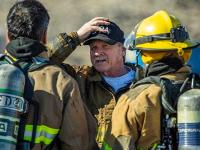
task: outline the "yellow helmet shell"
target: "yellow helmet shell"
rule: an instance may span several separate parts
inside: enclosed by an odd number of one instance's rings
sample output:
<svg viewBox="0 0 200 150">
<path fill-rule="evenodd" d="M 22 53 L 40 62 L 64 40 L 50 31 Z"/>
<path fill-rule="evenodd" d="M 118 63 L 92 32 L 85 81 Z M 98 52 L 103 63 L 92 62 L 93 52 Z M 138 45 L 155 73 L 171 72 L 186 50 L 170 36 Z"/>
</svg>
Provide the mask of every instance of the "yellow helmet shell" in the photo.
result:
<svg viewBox="0 0 200 150">
<path fill-rule="evenodd" d="M 135 28 L 135 32 L 136 40 L 142 37 L 145 37 L 154 35 L 165 34 L 170 33 L 170 30 L 177 27 L 182 26 L 182 25 L 179 19 L 174 16 L 170 16 L 166 11 L 160 10 L 162 11 L 158 11 L 151 16 L 146 18 L 139 23 Z M 162 39 L 139 44 L 136 43 L 135 48 L 142 50 L 155 51 L 161 51 L 178 50 L 178 53 L 182 53 L 183 55 L 183 50 L 181 49 L 186 49 L 191 48 L 200 44 L 197 42 L 192 41 L 188 38 L 183 42 L 172 42 L 172 40 L 170 39 Z"/>
</svg>

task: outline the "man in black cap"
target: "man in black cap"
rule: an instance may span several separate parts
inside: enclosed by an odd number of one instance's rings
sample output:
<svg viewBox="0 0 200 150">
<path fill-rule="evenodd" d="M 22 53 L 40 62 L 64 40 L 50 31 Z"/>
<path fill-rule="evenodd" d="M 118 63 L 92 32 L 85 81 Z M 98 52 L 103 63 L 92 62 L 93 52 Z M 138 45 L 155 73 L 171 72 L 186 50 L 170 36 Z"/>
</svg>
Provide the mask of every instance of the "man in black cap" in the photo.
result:
<svg viewBox="0 0 200 150">
<path fill-rule="evenodd" d="M 114 23 L 110 21 L 110 24 L 106 26 L 105 25 L 100 26 L 102 29 L 107 30 L 107 33 L 95 32 L 93 32 L 83 44 L 85 45 L 89 45 L 90 47 L 90 53 L 91 61 L 95 69 L 100 72 L 104 79 L 111 84 L 111 86 L 116 93 L 120 88 L 119 82 L 116 87 L 115 85 L 110 79 L 110 77 L 119 77 L 129 72 L 128 68 L 124 65 L 125 49 L 123 45 L 124 39 L 124 34 L 122 30 Z"/>
<path fill-rule="evenodd" d="M 99 27 L 108 32 L 92 32 L 88 38 L 82 43 L 85 45 L 89 45 L 90 49 L 90 54 L 92 65 L 92 67 L 84 65 L 82 66 L 71 66 L 66 64 L 62 64 L 65 68 L 78 82 L 82 97 L 88 107 L 97 120 L 98 122 L 98 131 L 96 139 L 98 143 L 100 148 L 106 147 L 106 144 L 109 139 L 106 138 L 108 133 L 110 133 L 111 117 L 113 110 L 120 95 L 129 89 L 129 87 L 135 78 L 135 70 L 131 67 L 124 64 L 125 50 L 123 45 L 124 39 L 124 32 L 113 22 L 108 23 L 110 24 L 104 25 L 100 25 Z M 53 49 L 57 49 L 57 52 L 54 51 L 51 58 L 53 61 L 61 63 L 61 61 L 65 59 L 64 55 L 65 56 L 69 55 L 74 50 L 67 49 L 63 50 L 66 46 L 62 43 L 58 41 L 56 46 L 63 47 L 59 49 L 54 47 Z M 63 41 L 67 41 L 63 37 Z M 60 54 L 59 50 L 63 51 Z"/>
</svg>

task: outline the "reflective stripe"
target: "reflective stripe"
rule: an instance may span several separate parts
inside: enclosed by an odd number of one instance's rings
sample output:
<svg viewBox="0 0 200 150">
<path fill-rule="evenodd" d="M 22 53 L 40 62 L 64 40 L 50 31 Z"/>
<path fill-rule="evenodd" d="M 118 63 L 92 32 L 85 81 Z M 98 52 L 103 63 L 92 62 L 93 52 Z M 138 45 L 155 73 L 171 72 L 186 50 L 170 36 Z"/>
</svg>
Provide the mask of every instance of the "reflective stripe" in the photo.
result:
<svg viewBox="0 0 200 150">
<path fill-rule="evenodd" d="M 10 57 L 15 61 L 16 61 L 18 60 L 14 57 L 10 55 L 11 54 L 7 52 L 7 49 L 6 51 L 5 49 L 4 54 L 9 56 Z"/>
<path fill-rule="evenodd" d="M 156 144 L 152 144 L 154 145 L 150 147 L 152 148 L 142 148 L 139 146 L 138 145 L 137 150 L 156 150 L 160 148 L 158 148 L 159 144 L 155 143 Z"/>
<path fill-rule="evenodd" d="M 112 149 L 109 145 L 108 143 L 104 142 L 102 146 L 101 150 L 112 150 Z"/>
<path fill-rule="evenodd" d="M 36 131 L 35 143 L 40 143 L 42 142 L 47 145 L 48 144 L 50 144 L 58 133 L 59 131 L 59 129 L 51 128 L 44 125 L 38 125 Z M 32 135 L 33 125 L 26 125 L 25 128 L 24 140 L 31 141 L 32 137 Z"/>
<path fill-rule="evenodd" d="M 108 128 L 104 126 L 100 126 L 97 131 L 96 141 L 99 143 L 103 143 L 107 129 Z"/>
<path fill-rule="evenodd" d="M 156 142 L 151 149 L 152 150 L 156 150 L 158 146 L 158 144 Z"/>
<path fill-rule="evenodd" d="M 156 142 L 151 149 L 152 150 L 156 150 L 158 146 L 158 144 Z"/>
</svg>

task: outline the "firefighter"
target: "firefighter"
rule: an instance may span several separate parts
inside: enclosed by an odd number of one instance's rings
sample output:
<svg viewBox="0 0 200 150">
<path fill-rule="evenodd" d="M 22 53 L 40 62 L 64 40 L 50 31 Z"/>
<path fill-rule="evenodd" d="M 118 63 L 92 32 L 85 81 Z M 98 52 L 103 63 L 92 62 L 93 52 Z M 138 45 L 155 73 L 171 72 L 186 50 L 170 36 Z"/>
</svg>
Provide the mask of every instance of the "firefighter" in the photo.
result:
<svg viewBox="0 0 200 150">
<path fill-rule="evenodd" d="M 87 106 L 92 114 L 97 120 L 98 126 L 97 135 L 96 139 L 100 148 L 104 149 L 106 146 L 106 136 L 110 134 L 111 118 L 113 110 L 120 95 L 129 89 L 131 84 L 135 82 L 136 74 L 136 68 L 134 65 L 130 66 L 124 62 L 126 52 L 125 51 L 125 47 L 123 46 L 124 40 L 124 33 L 118 25 L 112 21 L 108 20 L 108 24 L 99 24 L 98 26 L 103 32 L 98 32 L 94 31 L 87 37 L 83 43 L 85 45 L 89 45 L 90 49 L 90 57 L 92 66 L 82 65 L 83 66 L 65 64 L 65 63 L 62 64 L 64 67 L 78 82 L 82 97 Z M 49 54 L 51 61 L 61 64 L 64 59 L 70 54 L 72 53 L 76 46 L 82 42 L 79 39 L 79 29 L 77 32 L 73 32 L 67 35 L 66 33 L 59 34 L 59 35 L 50 46 L 49 50 Z M 74 45 L 74 47 L 70 48 L 70 45 Z M 91 23 L 91 22 L 84 24 L 87 25 Z M 67 40 L 70 38 L 72 40 Z"/>
<path fill-rule="evenodd" d="M 28 112 L 23 120 L 22 126 L 23 128 L 18 131 L 22 138 L 18 138 L 20 143 L 18 149 L 55 149 L 86 150 L 91 149 L 94 143 L 95 131 L 95 122 L 83 103 L 80 94 L 76 81 L 67 73 L 57 66 L 51 63 L 42 56 L 47 56 L 47 50 L 44 45 L 47 41 L 47 30 L 50 18 L 46 9 L 39 1 L 33 0 L 26 0 L 24 1 L 18 1 L 11 7 L 7 16 L 7 25 L 8 31 L 7 35 L 8 39 L 8 43 L 6 47 L 6 53 L 10 59 L 17 63 L 23 62 L 30 66 L 28 73 L 28 81 L 30 82 L 28 87 L 33 87 L 31 88 L 25 88 L 25 93 L 30 92 L 28 96 L 32 93 L 29 103 Z M 32 68 L 31 66 L 36 66 Z M 33 91 L 29 90 L 33 89 Z"/>
<path fill-rule="evenodd" d="M 160 10 L 151 16 L 144 19 L 136 25 L 134 31 L 136 39 L 131 44 L 132 49 L 136 49 L 141 52 L 142 61 L 145 65 L 145 78 L 155 76 L 164 77 L 173 81 L 184 81 L 191 71 L 185 64 L 190 57 L 191 49 L 199 44 L 199 43 L 190 40 L 188 32 L 177 17 L 170 15 L 165 11 Z M 143 84 L 139 81 L 141 83 L 124 94 L 120 97 L 113 112 L 112 121 L 112 132 L 111 130 L 113 140 L 107 147 L 115 149 L 133 149 L 144 150 L 162 148 L 163 140 L 169 141 L 161 136 L 161 132 L 164 137 L 161 126 L 162 119 L 161 112 L 163 111 L 160 98 L 162 93 L 161 87 L 156 84 L 148 83 L 150 84 Z M 168 145 L 162 149 L 168 149 Z M 170 89 L 171 91 L 176 89 Z"/>
</svg>

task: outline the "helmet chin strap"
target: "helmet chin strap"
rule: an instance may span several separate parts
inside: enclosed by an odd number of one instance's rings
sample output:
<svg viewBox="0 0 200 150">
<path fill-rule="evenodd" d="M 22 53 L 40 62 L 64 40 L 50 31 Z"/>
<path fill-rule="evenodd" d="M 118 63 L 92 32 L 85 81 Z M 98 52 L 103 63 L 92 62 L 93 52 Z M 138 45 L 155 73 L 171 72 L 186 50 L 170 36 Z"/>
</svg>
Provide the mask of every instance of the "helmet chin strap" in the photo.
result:
<svg viewBox="0 0 200 150">
<path fill-rule="evenodd" d="M 136 66 L 140 65 L 139 64 L 139 55 L 141 54 L 141 50 L 137 49 L 139 50 L 136 50 Z"/>
<path fill-rule="evenodd" d="M 181 47 L 177 47 L 178 51 L 177 49 L 177 52 L 179 56 L 183 56 L 184 54 L 183 48 Z"/>
</svg>

